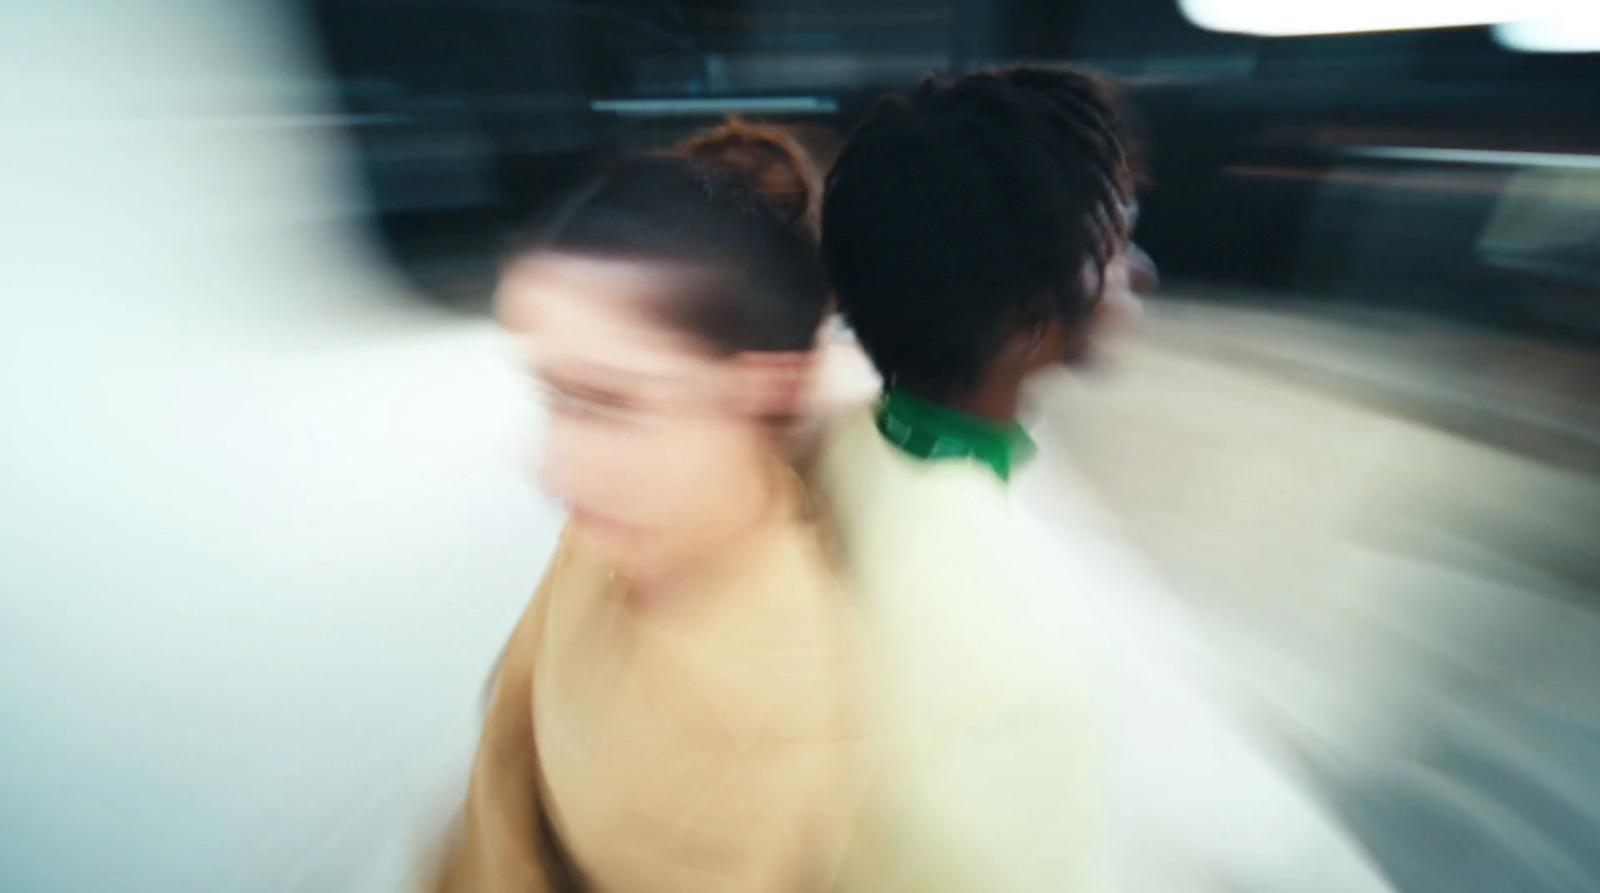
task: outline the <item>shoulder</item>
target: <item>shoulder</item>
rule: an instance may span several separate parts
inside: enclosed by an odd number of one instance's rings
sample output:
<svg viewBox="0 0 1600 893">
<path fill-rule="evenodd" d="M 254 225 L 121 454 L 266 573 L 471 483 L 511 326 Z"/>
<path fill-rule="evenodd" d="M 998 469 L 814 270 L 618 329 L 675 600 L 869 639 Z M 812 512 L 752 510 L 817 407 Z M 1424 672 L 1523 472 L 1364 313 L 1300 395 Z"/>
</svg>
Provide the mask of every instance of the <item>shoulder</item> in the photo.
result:
<svg viewBox="0 0 1600 893">
<path fill-rule="evenodd" d="M 870 407 L 863 407 L 843 420 L 831 434 L 814 471 L 812 484 L 850 576 L 855 583 L 876 570 L 892 568 L 921 576 L 923 569 L 956 581 L 1012 562 L 1007 556 L 1017 544 L 1009 495 L 1002 482 L 979 464 L 957 460 L 925 461 L 909 457 L 881 438 Z"/>
<path fill-rule="evenodd" d="M 859 641 L 859 623 L 853 604 L 810 525 L 799 525 L 775 543 L 763 567 L 753 572 L 735 599 L 729 599 L 730 611 L 704 632 L 698 670 L 700 686 L 740 745 L 787 743 L 830 738 L 841 734 L 847 721 Z"/>
<path fill-rule="evenodd" d="M 994 695 L 993 687 L 1034 691 L 1080 674 L 1085 656 L 1083 629 L 1071 605 L 1070 588 L 1078 582 L 1060 573 L 1034 523 L 1014 511 L 1009 491 L 991 472 L 975 463 L 956 461 L 923 462 L 904 456 L 878 436 L 870 414 L 862 414 L 838 431 L 820 467 L 819 484 L 847 577 L 863 612 L 873 658 L 935 702 L 962 702 Z"/>
</svg>

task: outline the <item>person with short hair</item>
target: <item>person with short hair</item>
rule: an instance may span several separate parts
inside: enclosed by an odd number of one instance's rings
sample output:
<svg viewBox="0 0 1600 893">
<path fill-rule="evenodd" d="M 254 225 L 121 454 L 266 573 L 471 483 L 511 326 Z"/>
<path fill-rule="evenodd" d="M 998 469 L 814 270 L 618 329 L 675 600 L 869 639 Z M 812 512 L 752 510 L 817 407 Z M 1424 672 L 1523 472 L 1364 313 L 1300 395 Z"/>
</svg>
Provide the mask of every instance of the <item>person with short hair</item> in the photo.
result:
<svg viewBox="0 0 1600 893">
<path fill-rule="evenodd" d="M 1051 578 L 1011 505 L 1007 482 L 1034 450 L 1018 418 L 1022 387 L 1033 374 L 1086 358 L 1128 244 L 1135 171 L 1129 133 L 1104 81 L 1074 68 L 1022 66 L 927 79 L 911 91 L 882 99 L 851 136 L 828 177 L 822 212 L 823 256 L 841 312 L 884 381 L 876 403 L 839 423 L 823 447 L 813 475 L 869 629 L 871 714 L 880 722 L 882 752 L 848 864 L 847 890 L 933 893 L 1081 893 L 1112 888 L 1100 784 L 1104 728 L 1097 699 L 1095 637 L 1061 601 L 1072 580 Z"/>
<path fill-rule="evenodd" d="M 886 98 L 861 122 L 829 176 L 822 212 L 823 253 L 841 311 L 884 381 L 878 400 L 835 425 L 812 472 L 869 630 L 871 710 L 885 734 L 847 874 L 855 891 L 1063 893 L 1117 889 L 1211 893 L 1239 889 L 1330 893 L 1386 893 L 1391 887 L 1352 834 L 1231 716 L 1195 672 L 1211 666 L 1175 603 L 1116 533 L 1099 527 L 1093 498 L 1061 455 L 1030 463 L 1035 444 L 1017 420 L 1024 383 L 1039 373 L 1090 359 L 1099 334 L 1154 282 L 1154 265 L 1128 241 L 1136 212 L 1134 146 L 1109 84 L 1088 72 L 1062 66 L 1022 66 L 926 80 L 911 92 Z M 1047 504 L 1014 502 L 1008 484 L 1029 463 L 1029 491 Z"/>
</svg>

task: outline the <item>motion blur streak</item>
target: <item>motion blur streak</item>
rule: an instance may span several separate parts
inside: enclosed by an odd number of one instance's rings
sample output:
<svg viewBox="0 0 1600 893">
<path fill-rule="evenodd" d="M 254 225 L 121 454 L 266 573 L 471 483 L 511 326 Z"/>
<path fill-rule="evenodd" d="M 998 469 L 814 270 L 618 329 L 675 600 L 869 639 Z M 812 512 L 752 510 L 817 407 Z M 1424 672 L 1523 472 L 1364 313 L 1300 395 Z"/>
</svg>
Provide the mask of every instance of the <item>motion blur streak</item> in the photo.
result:
<svg viewBox="0 0 1600 893">
<path fill-rule="evenodd" d="M 0 178 L 0 339 L 0 444 L 0 888 L 9 891 L 394 891 L 422 836 L 412 826 L 432 791 L 468 753 L 483 665 L 520 609 L 554 534 L 554 520 L 530 500 L 511 447 L 525 390 L 487 322 L 394 299 L 408 288 L 375 265 L 375 250 L 340 224 L 359 209 L 344 151 L 298 33 L 268 5 L 148 1 L 111 4 L 8 4 L 0 32 Z"/>
<path fill-rule="evenodd" d="M 1019 498 L 1079 534 L 1135 545 L 1142 576 L 1160 593 L 1147 604 L 1123 606 L 1153 626 L 1185 626 L 1230 728 L 1307 791 L 1395 887 L 1408 893 L 1600 891 L 1600 59 L 1590 3 L 1427 4 L 1485 27 L 1259 38 L 1265 27 L 1219 11 L 1267 8 L 1294 32 L 1294 17 L 1408 5 L 1195 0 L 584 3 L 323 1 L 286 5 L 165 0 L 8 3 L 0 26 L 0 891 L 393 891 L 460 790 L 489 656 L 497 652 L 553 546 L 557 521 L 529 492 L 517 435 L 530 418 L 520 362 L 508 357 L 482 308 L 498 226 L 571 183 L 583 162 L 625 148 L 661 147 L 712 119 L 695 115 L 750 103 L 794 117 L 823 155 L 883 87 L 1010 58 L 1074 58 L 1119 76 L 1148 132 L 1151 183 L 1135 236 L 1161 269 L 1165 297 L 1083 378 L 1040 389 L 1035 405 L 1043 445 L 1088 486 L 1018 481 Z M 1181 848 L 1242 851 L 1281 873 L 1299 873 L 1276 890 L 1317 890 L 1316 863 L 1296 864 L 1216 813 L 1190 815 Z M 1217 768 L 1193 784 L 1224 801 L 1248 781 Z M 1243 890 L 1235 878 L 1184 876 L 1159 890 Z M 1149 752 L 1198 737 L 1163 715 Z M 848 352 L 829 367 L 841 389 L 864 376 Z"/>
<path fill-rule="evenodd" d="M 1595 359 L 1505 339 L 1388 319 L 1303 316 L 1266 310 L 1160 305 L 1147 315 L 1139 344 L 1125 345 L 1118 369 L 1094 387 L 1051 391 L 1051 423 L 1120 523 L 1178 587 L 1222 661 L 1217 670 L 1241 715 L 1320 790 L 1402 890 L 1588 890 L 1600 876 L 1594 844 L 1600 831 L 1600 717 L 1594 687 L 1600 668 L 1600 620 L 1595 614 L 1596 568 L 1592 545 L 1600 519 L 1592 402 L 1587 423 L 1528 388 L 1540 363 L 1597 381 Z"/>
</svg>

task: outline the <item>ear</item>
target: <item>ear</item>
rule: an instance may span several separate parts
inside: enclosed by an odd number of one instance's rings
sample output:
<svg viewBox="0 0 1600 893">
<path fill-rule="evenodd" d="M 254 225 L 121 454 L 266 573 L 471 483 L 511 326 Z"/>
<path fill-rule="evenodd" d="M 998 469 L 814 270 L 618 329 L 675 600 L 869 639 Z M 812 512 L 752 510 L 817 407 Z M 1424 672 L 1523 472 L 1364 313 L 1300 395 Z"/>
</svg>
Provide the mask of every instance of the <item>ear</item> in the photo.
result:
<svg viewBox="0 0 1600 893">
<path fill-rule="evenodd" d="M 1108 269 L 1107 286 L 1100 302 L 1094 310 L 1100 326 L 1117 327 L 1135 322 L 1142 316 L 1143 308 L 1141 295 L 1151 293 L 1158 280 L 1153 262 L 1136 246 L 1130 245 L 1126 251 L 1116 257 Z"/>
<path fill-rule="evenodd" d="M 1142 286 L 1152 288 L 1156 280 L 1154 265 L 1137 247 L 1130 244 L 1108 263 L 1100 280 L 1098 298 L 1088 313 L 1082 319 L 1062 324 L 1064 331 L 1059 352 L 1059 361 L 1071 365 L 1079 365 L 1092 360 L 1098 342 L 1102 340 L 1107 331 L 1124 327 L 1136 321 L 1143 311 L 1138 289 Z M 1086 286 L 1090 283 L 1093 275 L 1086 266 L 1084 274 Z"/>
<path fill-rule="evenodd" d="M 785 419 L 801 416 L 807 408 L 811 381 L 817 354 L 813 351 L 748 351 L 735 356 L 737 386 L 736 405 L 743 414 L 760 419 Z"/>
<path fill-rule="evenodd" d="M 513 331 L 527 331 L 533 324 L 534 314 L 530 291 L 525 287 L 533 275 L 531 264 L 526 258 L 510 261 L 501 272 L 492 296 L 493 314 L 500 326 Z"/>
<path fill-rule="evenodd" d="M 1154 267 L 1135 246 L 1116 256 L 1107 268 L 1105 288 L 1089 316 L 1077 324 L 1065 357 L 1067 363 L 1076 365 L 1093 360 L 1095 351 L 1108 335 L 1136 324 L 1143 311 L 1139 287 L 1153 287 L 1155 280 Z"/>
<path fill-rule="evenodd" d="M 998 358 L 1000 362 L 1023 375 L 1058 364 L 1067 356 L 1074 341 L 1074 326 L 1056 317 L 1052 316 L 1032 320 L 1016 328 L 1006 340 Z"/>
</svg>

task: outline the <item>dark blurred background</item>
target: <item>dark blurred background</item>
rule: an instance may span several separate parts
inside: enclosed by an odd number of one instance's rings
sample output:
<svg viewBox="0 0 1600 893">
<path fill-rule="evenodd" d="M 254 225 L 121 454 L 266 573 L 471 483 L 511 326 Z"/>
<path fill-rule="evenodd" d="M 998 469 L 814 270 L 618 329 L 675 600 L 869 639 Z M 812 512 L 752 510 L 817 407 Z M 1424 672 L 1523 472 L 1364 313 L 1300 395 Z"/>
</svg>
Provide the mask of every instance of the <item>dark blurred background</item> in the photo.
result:
<svg viewBox="0 0 1600 893">
<path fill-rule="evenodd" d="M 1162 288 L 1096 371 L 1042 386 L 1032 402 L 1051 485 L 1018 480 L 1018 499 L 1070 520 L 1076 539 L 1128 545 L 1158 594 L 1141 622 L 1190 629 L 1215 657 L 1200 680 L 1273 771 L 1235 772 L 1210 763 L 1179 714 L 1156 716 L 1144 744 L 1201 762 L 1179 785 L 1226 804 L 1302 789 L 1406 893 L 1587 893 L 1600 888 L 1600 108 L 1600 9 L 1593 0 L 1235 0 L 608 2 L 365 0 L 62 2 L 6 5 L 0 26 L 0 890 L 386 893 L 400 888 L 456 803 L 481 724 L 481 685 L 556 541 L 563 514 L 527 486 L 542 426 L 519 357 L 487 313 L 498 246 L 508 230 L 612 151 L 664 145 L 731 112 L 790 124 L 825 162 L 876 95 L 925 75 L 1020 59 L 1081 61 L 1119 77 L 1144 128 L 1150 173 L 1137 236 L 1162 271 Z M 1189 872 L 1188 851 L 1276 860 L 1300 881 L 1271 890 L 1327 891 L 1328 872 L 1229 809 L 1181 814 L 1170 889 L 1255 890 L 1244 878 Z M 870 374 L 845 362 L 839 379 L 871 392 Z"/>
<path fill-rule="evenodd" d="M 1600 522 L 1600 122 L 1600 42 L 1593 4 L 1566 3 L 1565 53 L 1496 24 L 1343 34 L 1250 35 L 1252 14 L 1292 32 L 1295 14 L 1339 16 L 1340 5 L 1162 0 L 684 0 L 680 2 L 471 2 L 467 0 L 311 0 L 310 15 L 345 109 L 380 241 L 421 292 L 449 305 L 483 307 L 501 235 L 602 157 L 620 150 L 663 146 L 731 111 L 793 125 L 824 162 L 877 95 L 923 76 L 1021 60 L 1074 60 L 1117 76 L 1143 131 L 1148 174 L 1137 238 L 1162 271 L 1162 294 L 1115 377 L 1089 392 L 1045 397 L 1042 411 L 1088 478 L 1226 655 L 1243 717 L 1285 751 L 1401 890 L 1589 890 L 1599 876 L 1600 791 L 1572 780 L 1600 772 L 1594 668 Z M 1350 2 L 1354 15 L 1383 18 L 1382 4 Z"/>
<path fill-rule="evenodd" d="M 579 174 L 593 158 L 625 148 L 660 145 L 730 110 L 785 121 L 809 131 L 822 158 L 880 92 L 921 76 L 1019 60 L 1074 60 L 1119 76 L 1145 128 L 1151 184 L 1144 197 L 1139 238 L 1173 283 L 1226 286 L 1235 297 L 1329 301 L 1400 309 L 1591 344 L 1600 331 L 1600 54 L 1523 52 L 1502 46 L 1489 26 L 1283 38 L 1212 32 L 1192 24 L 1176 0 L 965 0 L 678 2 L 475 2 L 471 0 L 309 0 L 310 13 L 351 122 L 378 228 L 397 261 L 428 290 L 449 301 L 479 302 L 496 235 Z"/>
</svg>

